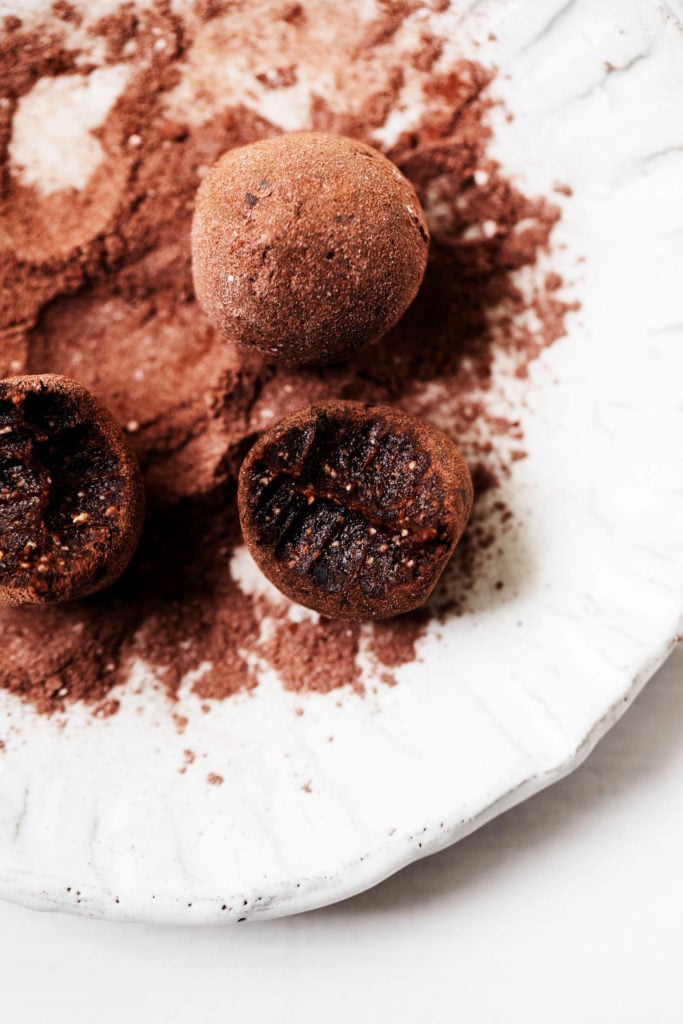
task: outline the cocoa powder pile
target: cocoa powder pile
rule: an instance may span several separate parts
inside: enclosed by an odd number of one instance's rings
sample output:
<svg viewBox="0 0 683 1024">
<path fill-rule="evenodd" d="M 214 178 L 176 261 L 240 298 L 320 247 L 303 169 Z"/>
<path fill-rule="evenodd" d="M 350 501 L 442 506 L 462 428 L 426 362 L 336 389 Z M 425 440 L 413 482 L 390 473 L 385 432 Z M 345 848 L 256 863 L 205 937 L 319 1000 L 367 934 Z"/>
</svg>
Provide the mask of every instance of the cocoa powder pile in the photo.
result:
<svg viewBox="0 0 683 1024">
<path fill-rule="evenodd" d="M 416 657 L 415 646 L 431 617 L 466 611 L 469 587 L 495 555 L 511 515 L 496 495 L 496 483 L 524 453 L 518 418 L 501 404 L 499 373 L 522 380 L 529 362 L 563 333 L 568 304 L 560 298 L 561 278 L 550 273 L 522 292 L 515 272 L 536 266 L 560 214 L 555 202 L 523 195 L 488 154 L 492 72 L 472 61 L 448 57 L 437 19 L 447 3 L 378 3 L 376 17 L 366 24 L 333 12 L 325 1 L 248 3 L 201 0 L 180 17 L 164 2 L 142 9 L 128 3 L 98 22 L 85 22 L 82 10 L 60 1 L 40 24 L 5 18 L 0 49 L 0 376 L 53 372 L 77 379 L 95 394 L 125 427 L 146 479 L 147 519 L 138 553 L 119 583 L 91 599 L 57 607 L 0 610 L 0 685 L 48 714 L 82 699 L 103 716 L 117 710 L 112 688 L 127 681 L 132 662 L 141 658 L 172 699 L 189 671 L 200 699 L 219 699 L 257 684 L 254 665 L 274 667 L 288 688 L 330 690 L 347 683 L 361 693 L 366 683 L 357 658 L 360 648 L 376 667 L 373 679 L 393 682 L 395 669 Z M 432 239 L 425 281 L 406 317 L 378 344 L 348 363 L 307 370 L 280 370 L 221 342 L 194 300 L 190 268 L 190 232 L 194 195 L 201 179 L 220 154 L 234 146 L 274 136 L 287 127 L 341 133 L 382 148 L 414 185 L 428 217 Z M 294 617 L 283 598 L 245 592 L 230 572 L 241 539 L 235 506 L 236 476 L 242 458 L 262 429 L 302 405 L 331 397 L 392 405 L 433 420 L 456 440 L 471 464 L 478 499 L 469 529 L 429 606 L 407 616 L 371 625 Z M 77 88 L 104 74 L 121 77 L 122 89 L 87 138 L 100 160 L 82 184 L 47 189 L 16 161 L 22 103 L 58 81 Z M 418 96 L 420 115 L 387 147 L 381 129 L 406 107 L 406 95 Z M 491 591 L 505 582 L 491 572 Z"/>
</svg>

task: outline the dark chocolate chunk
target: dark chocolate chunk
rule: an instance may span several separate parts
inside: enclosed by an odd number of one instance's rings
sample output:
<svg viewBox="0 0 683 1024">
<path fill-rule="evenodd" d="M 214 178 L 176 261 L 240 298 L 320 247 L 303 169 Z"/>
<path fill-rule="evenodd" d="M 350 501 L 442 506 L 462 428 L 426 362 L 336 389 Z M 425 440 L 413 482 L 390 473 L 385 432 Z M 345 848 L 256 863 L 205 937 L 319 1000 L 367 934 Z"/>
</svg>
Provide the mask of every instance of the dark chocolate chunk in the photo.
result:
<svg viewBox="0 0 683 1024">
<path fill-rule="evenodd" d="M 301 409 L 264 433 L 249 452 L 240 470 L 238 500 L 243 535 L 252 555 L 264 574 L 288 597 L 331 618 L 362 619 L 387 618 L 416 608 L 429 597 L 468 521 L 474 493 L 467 464 L 451 440 L 439 430 L 395 409 L 352 402 L 334 401 Z"/>
<path fill-rule="evenodd" d="M 131 558 L 140 534 L 144 510 L 143 487 L 139 467 L 118 425 L 104 407 L 79 383 L 54 374 L 10 378 L 0 382 L 0 603 L 12 605 L 55 603 L 79 598 L 104 588 L 119 576 Z"/>
<path fill-rule="evenodd" d="M 280 362 L 292 364 L 321 363 L 344 358 L 388 332 L 415 297 L 425 271 L 429 239 L 425 218 L 412 185 L 380 152 L 356 140 L 319 133 L 298 133 L 255 143 L 226 152 L 203 180 L 197 195 L 192 233 L 193 275 L 197 297 L 214 324 L 244 347 L 256 348 Z"/>
</svg>

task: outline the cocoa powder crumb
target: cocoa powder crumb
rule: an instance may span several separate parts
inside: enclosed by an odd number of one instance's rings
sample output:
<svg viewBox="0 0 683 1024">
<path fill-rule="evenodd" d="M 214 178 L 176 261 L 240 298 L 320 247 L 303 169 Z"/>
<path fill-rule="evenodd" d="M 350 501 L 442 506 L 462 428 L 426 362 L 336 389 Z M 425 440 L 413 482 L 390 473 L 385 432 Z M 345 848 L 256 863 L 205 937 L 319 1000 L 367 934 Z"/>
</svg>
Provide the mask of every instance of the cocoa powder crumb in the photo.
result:
<svg viewBox="0 0 683 1024">
<path fill-rule="evenodd" d="M 70 44 L 71 24 L 52 14 L 28 32 L 17 19 L 5 19 L 0 47 L 3 105 L 0 109 L 0 338 L 0 376 L 50 371 L 76 377 L 108 406 L 121 424 L 137 424 L 128 435 L 142 466 L 150 507 L 138 554 L 118 584 L 91 599 L 55 608 L 1 610 L 0 686 L 48 715 L 81 700 L 96 709 L 107 705 L 138 659 L 144 661 L 172 699 L 187 685 L 205 702 L 256 686 L 255 659 L 277 671 L 287 689 L 331 691 L 346 684 L 359 694 L 365 690 L 358 657 L 362 647 L 387 682 L 405 662 L 413 661 L 428 620 L 466 611 L 479 579 L 500 580 L 502 545 L 515 542 L 515 519 L 497 496 L 497 483 L 511 473 L 514 452 L 524 451 L 519 425 L 496 375 L 523 388 L 529 364 L 562 334 L 572 304 L 562 299 L 562 280 L 550 269 L 522 289 L 516 273 L 545 259 L 560 209 L 547 199 L 523 195 L 489 153 L 493 73 L 475 62 L 460 59 L 444 67 L 438 32 L 418 46 L 403 41 L 399 29 L 419 4 L 384 5 L 369 32 L 341 17 L 334 23 L 335 47 L 320 54 L 309 35 L 332 18 L 328 4 L 255 2 L 247 19 L 240 4 L 206 1 L 185 19 L 161 3 L 143 11 L 124 4 L 88 30 L 105 42 L 104 67 L 124 63 L 132 74 L 95 135 L 104 155 L 83 189 L 45 193 L 9 161 L 13 123 L 22 98 L 39 79 L 88 73 L 88 59 Z M 190 275 L 189 234 L 195 191 L 204 173 L 226 149 L 279 134 L 280 129 L 222 89 L 211 91 L 211 60 L 221 68 L 227 38 L 256 76 L 269 67 L 290 67 L 301 83 L 334 66 L 345 85 L 334 101 L 312 94 L 310 120 L 300 128 L 348 134 L 377 147 L 375 133 L 400 102 L 407 64 L 420 79 L 425 101 L 414 125 L 384 151 L 413 183 L 427 215 L 433 238 L 425 281 L 411 309 L 385 339 L 352 363 L 297 371 L 260 364 L 222 343 L 195 303 Z M 235 512 L 235 480 L 242 458 L 263 428 L 298 407 L 335 397 L 395 406 L 433 421 L 453 436 L 474 470 L 476 501 L 471 523 L 427 609 L 380 625 L 289 620 L 287 605 L 244 593 L 231 575 L 231 562 L 241 540 Z M 201 56 L 201 83 L 192 82 L 194 47 Z M 175 89 L 182 82 L 194 101 L 184 108 Z M 539 326 L 529 329 L 524 317 L 535 312 Z M 262 639 L 263 619 L 273 627 Z"/>
<path fill-rule="evenodd" d="M 401 27 L 406 18 L 416 7 L 416 3 L 410 3 L 405 0 L 379 0 L 379 12 L 377 16 L 365 25 L 361 37 L 356 46 L 355 56 L 364 56 L 367 52 L 388 44 Z"/>
<path fill-rule="evenodd" d="M 207 775 L 207 782 L 211 785 L 218 786 L 224 784 L 224 779 L 222 775 L 212 772 Z"/>
<path fill-rule="evenodd" d="M 440 57 L 443 51 L 443 41 L 437 37 L 428 33 L 423 33 L 421 37 L 419 48 L 411 55 L 411 62 L 416 69 L 423 72 L 429 71 Z"/>
<path fill-rule="evenodd" d="M 228 11 L 231 6 L 237 6 L 234 0 L 195 0 L 194 8 L 196 14 L 200 20 L 205 22 L 224 14 Z"/>
<path fill-rule="evenodd" d="M 261 72 L 256 75 L 257 80 L 268 89 L 276 90 L 283 88 L 288 88 L 296 84 L 297 80 L 296 65 L 288 65 L 270 69 L 267 71 Z"/>
<path fill-rule="evenodd" d="M 115 699 L 110 699 L 97 705 L 93 713 L 95 717 L 103 719 L 110 717 L 117 713 L 120 708 L 120 701 Z"/>
<path fill-rule="evenodd" d="M 296 26 L 300 26 L 305 21 L 305 13 L 302 4 L 298 2 L 287 2 L 276 12 L 276 17 L 283 21 Z"/>
<path fill-rule="evenodd" d="M 82 16 L 75 6 L 66 0 L 55 0 L 51 8 L 52 13 L 58 18 L 67 22 L 71 22 L 75 25 L 80 25 L 82 22 Z"/>
</svg>

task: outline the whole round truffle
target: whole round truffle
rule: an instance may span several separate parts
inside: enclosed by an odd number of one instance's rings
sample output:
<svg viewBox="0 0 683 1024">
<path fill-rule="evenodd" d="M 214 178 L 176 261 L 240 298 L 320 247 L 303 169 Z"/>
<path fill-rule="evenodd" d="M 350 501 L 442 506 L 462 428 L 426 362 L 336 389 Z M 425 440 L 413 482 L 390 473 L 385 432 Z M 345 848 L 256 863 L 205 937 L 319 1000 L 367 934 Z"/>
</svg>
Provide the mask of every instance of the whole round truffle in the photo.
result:
<svg viewBox="0 0 683 1024">
<path fill-rule="evenodd" d="M 447 435 L 417 418 L 387 407 L 335 400 L 301 409 L 264 433 L 249 452 L 240 470 L 238 500 L 243 536 L 257 564 L 274 585 L 293 600 L 330 617 L 355 620 L 387 618 L 414 609 L 429 597 L 468 521 L 473 501 L 472 481 L 465 459 Z"/>
<path fill-rule="evenodd" d="M 214 325 L 234 338 L 240 345 L 258 349 L 275 360 L 292 365 L 328 362 L 345 358 L 387 332 L 395 324 L 415 297 L 426 268 L 429 236 L 425 218 L 412 185 L 389 160 L 373 148 L 352 139 L 318 133 L 302 133 L 283 136 L 227 151 L 207 174 L 198 190 L 192 230 L 193 275 L 197 298 Z"/>
<path fill-rule="evenodd" d="M 0 381 L 0 605 L 49 604 L 80 598 L 105 588 L 122 573 L 138 544 L 144 513 L 144 492 L 139 466 L 119 426 L 105 408 L 80 383 L 58 375 L 19 376 Z"/>
</svg>

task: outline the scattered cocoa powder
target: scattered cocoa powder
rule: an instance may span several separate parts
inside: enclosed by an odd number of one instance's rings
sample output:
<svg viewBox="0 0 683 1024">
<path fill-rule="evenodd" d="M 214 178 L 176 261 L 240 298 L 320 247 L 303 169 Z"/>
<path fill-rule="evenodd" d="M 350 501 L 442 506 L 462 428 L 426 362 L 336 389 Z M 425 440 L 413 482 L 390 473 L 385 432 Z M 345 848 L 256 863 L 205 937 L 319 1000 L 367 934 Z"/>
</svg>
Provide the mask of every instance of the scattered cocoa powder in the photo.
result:
<svg viewBox="0 0 683 1024">
<path fill-rule="evenodd" d="M 193 764 L 196 759 L 196 755 L 195 752 L 189 749 L 185 749 L 183 752 L 184 763 L 178 770 L 179 774 L 185 774 L 189 766 Z"/>
<path fill-rule="evenodd" d="M 82 16 L 75 6 L 65 0 L 55 0 L 51 8 L 52 13 L 58 18 L 68 22 L 72 22 L 77 25 L 81 24 Z"/>
<path fill-rule="evenodd" d="M 360 668 L 357 663 L 360 631 L 358 623 L 321 619 L 320 622 L 306 620 L 299 622 L 284 620 L 258 651 L 264 660 L 278 672 L 284 686 L 289 690 L 300 691 L 311 689 L 321 692 L 328 692 L 348 683 L 358 693 L 364 692 Z"/>
<path fill-rule="evenodd" d="M 423 608 L 412 613 L 411 617 L 413 629 L 401 630 L 400 624 L 389 621 L 373 624 L 368 647 L 368 653 L 379 666 L 383 666 L 387 669 L 395 669 L 416 659 L 416 627 L 418 629 L 421 621 L 425 627 L 431 615 L 427 609 Z M 389 672 L 386 678 L 394 680 Z"/>
<path fill-rule="evenodd" d="M 98 704 L 93 711 L 94 716 L 101 719 L 110 717 L 118 712 L 120 705 L 120 701 L 115 699 L 109 699 Z"/>
<path fill-rule="evenodd" d="M 125 4 L 71 41 L 76 21 L 63 2 L 40 24 L 6 18 L 0 48 L 0 280 L 0 375 L 49 372 L 75 377 L 96 394 L 126 427 L 145 475 L 149 516 L 138 553 L 119 583 L 91 599 L 56 608 L 2 609 L 1 686 L 48 714 L 79 700 L 106 709 L 113 686 L 126 682 L 133 662 L 141 658 L 172 699 L 184 681 L 206 702 L 256 685 L 254 661 L 277 670 L 286 688 L 329 690 L 345 684 L 362 693 L 359 650 L 366 649 L 383 679 L 413 658 L 429 617 L 466 611 L 472 582 L 490 580 L 491 595 L 504 572 L 498 563 L 511 513 L 496 496 L 496 486 L 523 448 L 518 418 L 501 396 L 500 381 L 524 380 L 530 361 L 563 333 L 567 310 L 557 275 L 543 274 L 522 290 L 515 273 L 545 256 L 560 209 L 546 199 L 524 196 L 489 155 L 492 72 L 469 60 L 445 63 L 443 41 L 434 27 L 406 35 L 401 28 L 448 3 L 379 4 L 375 20 L 364 26 L 320 0 L 300 4 L 258 0 L 248 5 L 203 0 L 182 17 L 161 1 L 144 10 Z M 301 116 L 300 128 L 344 133 L 383 149 L 415 186 L 430 223 L 432 243 L 426 278 L 416 301 L 391 334 L 352 363 L 315 370 L 277 370 L 222 344 L 193 299 L 188 245 L 195 190 L 208 167 L 229 147 L 276 135 L 282 129 L 249 108 L 254 96 L 292 89 L 294 79 L 311 85 L 310 114 Z M 299 406 L 328 398 L 345 398 L 394 405 L 433 421 L 457 441 L 474 471 L 477 500 L 470 526 L 427 610 L 375 625 L 290 620 L 287 606 L 244 593 L 230 575 L 232 555 L 241 541 L 235 510 L 235 478 L 242 458 L 261 429 Z M 113 65 L 131 67 L 125 88 L 94 135 L 103 155 L 84 188 L 44 193 L 11 162 L 12 130 L 21 99 L 37 81 Z M 397 107 L 406 82 L 423 93 L 420 118 L 391 145 L 383 148 L 374 133 Z M 231 91 L 211 68 L 225 68 L 225 50 L 240 54 L 244 83 Z M 104 55 L 81 51 L 88 33 L 104 41 Z M 323 70 L 338 82 L 332 92 L 323 93 Z M 320 45 L 323 30 L 335 39 L 334 47 Z"/>
</svg>

